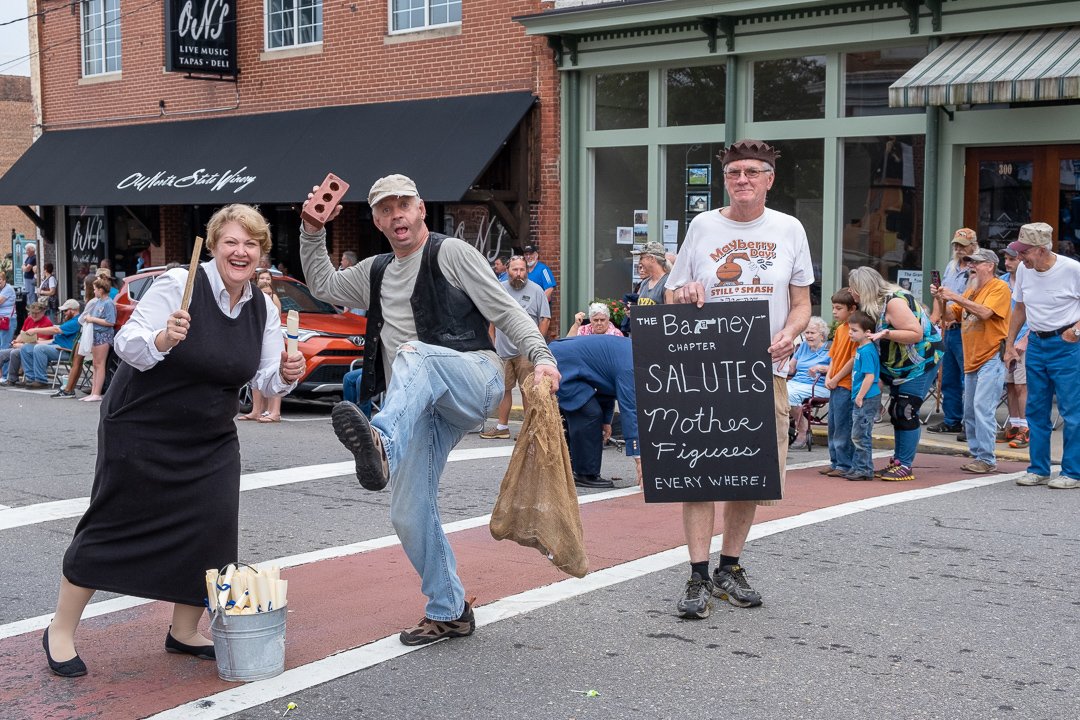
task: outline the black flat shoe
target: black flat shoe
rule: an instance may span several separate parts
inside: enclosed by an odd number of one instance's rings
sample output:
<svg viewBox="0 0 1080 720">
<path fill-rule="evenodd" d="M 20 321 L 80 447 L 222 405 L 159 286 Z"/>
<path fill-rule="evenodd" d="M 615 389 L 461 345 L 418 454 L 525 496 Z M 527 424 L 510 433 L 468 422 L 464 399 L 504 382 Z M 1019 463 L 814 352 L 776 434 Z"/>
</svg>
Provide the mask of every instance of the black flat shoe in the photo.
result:
<svg viewBox="0 0 1080 720">
<path fill-rule="evenodd" d="M 165 644 L 165 648 L 168 653 L 188 654 L 200 659 L 211 660 L 216 660 L 215 649 L 213 645 L 203 646 L 193 646 L 182 643 L 173 637 L 170 630 L 167 634 Z"/>
<path fill-rule="evenodd" d="M 49 650 L 48 635 L 48 628 L 46 628 L 43 637 L 43 647 L 45 651 L 50 670 L 55 674 L 62 677 L 78 677 L 87 675 L 87 668 L 85 664 L 78 655 L 71 659 L 63 662 L 58 662 L 53 659 Z"/>
<path fill-rule="evenodd" d="M 614 486 L 612 481 L 596 475 L 574 475 L 574 481 L 576 486 L 586 488 L 613 488 Z"/>
</svg>

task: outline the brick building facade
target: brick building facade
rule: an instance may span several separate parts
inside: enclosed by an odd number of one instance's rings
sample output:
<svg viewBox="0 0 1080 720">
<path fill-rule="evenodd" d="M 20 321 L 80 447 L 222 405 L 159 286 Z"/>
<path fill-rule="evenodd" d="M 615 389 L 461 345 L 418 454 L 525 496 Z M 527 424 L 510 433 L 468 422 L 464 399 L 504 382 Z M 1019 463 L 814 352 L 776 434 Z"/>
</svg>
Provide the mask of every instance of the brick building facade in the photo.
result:
<svg viewBox="0 0 1080 720">
<path fill-rule="evenodd" d="M 110 256 L 120 272 L 134 272 L 137 255 L 149 247 L 151 264 L 187 260 L 194 239 L 215 207 L 237 200 L 259 204 L 275 229 L 274 259 L 299 275 L 296 208 L 305 191 L 330 170 L 352 183 L 342 216 L 330 227 L 329 250 L 335 259 L 347 249 L 365 256 L 388 248 L 371 224 L 365 194 L 374 178 L 403 169 L 391 161 L 354 162 L 346 160 L 353 141 L 376 145 L 392 158 L 412 156 L 412 173 L 428 203 L 431 228 L 473 240 L 488 255 L 532 242 L 539 243 L 544 261 L 557 270 L 559 249 L 559 79 L 547 41 L 529 37 L 512 18 L 552 7 L 545 0 L 461 0 L 459 21 L 437 22 L 436 13 L 456 4 L 430 1 L 425 16 L 403 16 L 413 27 L 394 27 L 389 8 L 409 6 L 385 2 L 330 3 L 318 0 L 297 3 L 319 9 L 319 15 L 290 15 L 296 41 L 307 33 L 308 42 L 282 45 L 278 19 L 264 0 L 231 0 L 204 3 L 209 8 L 229 5 L 236 21 L 235 82 L 192 78 L 181 72 L 166 72 L 166 19 L 170 5 L 94 0 L 38 19 L 42 139 L 24 159 L 24 174 L 34 160 L 66 187 L 53 193 L 43 186 L 39 201 L 20 194 L 18 205 L 44 204 L 43 219 L 57 240 L 61 292 L 68 295 L 94 254 Z M 241 133 L 253 116 L 266 116 L 266 127 L 285 127 L 285 135 L 269 133 L 257 143 L 262 160 L 322 153 L 330 157 L 315 175 L 278 166 L 272 181 L 296 188 L 289 196 L 257 189 L 271 177 L 265 169 L 244 193 L 194 196 L 183 191 L 130 193 L 128 200 L 110 200 L 100 187 L 123 184 L 129 170 L 114 171 L 100 145 L 109 145 L 118 157 L 141 141 L 149 153 L 172 153 L 180 173 L 189 155 L 198 156 L 199 144 L 166 148 L 185 127 Z M 414 109 L 426 113 L 431 106 L 398 104 L 455 99 L 481 103 L 490 98 L 535 97 L 519 121 L 509 117 L 510 137 L 470 138 L 469 128 L 449 128 L 444 115 L 424 131 L 404 136 L 395 121 L 373 126 L 361 111 L 334 148 L 317 147 L 317 140 L 298 150 L 288 130 L 290 122 L 307 123 L 308 111 L 379 106 L 386 117 Z M 440 174 L 451 170 L 442 154 L 425 149 L 436 147 L 445 131 L 446 143 L 475 142 L 492 157 L 475 156 L 479 175 L 459 189 L 428 195 Z M 103 24 L 119 24 L 119 43 L 102 36 L 98 55 L 86 52 L 99 38 L 81 32 L 87 11 L 104 10 Z M 85 194 L 55 165 L 59 155 L 77 169 L 85 147 L 84 161 L 102 166 L 75 171 L 84 178 Z M 149 124 L 163 134 L 138 141 L 132 133 Z M 12 196 L 14 181 L 0 182 L 0 202 Z M 203 2 L 195 0 L 195 28 L 198 32 Z M 47 10 L 61 0 L 39 0 L 39 8 Z M 216 29 L 219 18 L 211 17 L 203 30 Z M 118 19 L 110 22 L 109 9 L 117 9 Z M 196 158 L 193 173 L 207 160 Z M 95 242 L 98 250 L 80 253 Z M 87 240 L 90 226 L 99 234 Z"/>
<path fill-rule="evenodd" d="M 0 75 L 0 175 L 6 172 L 27 149 L 32 142 L 32 114 L 30 78 L 24 76 Z M 30 238 L 36 237 L 36 229 L 27 216 L 15 206 L 0 206 L 0 259 L 12 252 L 11 241 L 12 231 Z"/>
</svg>

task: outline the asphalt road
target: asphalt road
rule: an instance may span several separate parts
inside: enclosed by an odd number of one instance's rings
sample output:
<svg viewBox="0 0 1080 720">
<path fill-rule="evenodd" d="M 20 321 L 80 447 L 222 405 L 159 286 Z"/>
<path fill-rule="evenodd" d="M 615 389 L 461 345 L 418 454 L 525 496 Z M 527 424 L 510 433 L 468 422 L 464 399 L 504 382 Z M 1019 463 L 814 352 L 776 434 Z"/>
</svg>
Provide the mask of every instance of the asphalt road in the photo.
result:
<svg viewBox="0 0 1080 720">
<path fill-rule="evenodd" d="M 289 718 L 628 718 L 719 717 L 776 718 L 1076 718 L 1079 706 L 1080 596 L 1076 576 L 1080 551 L 1076 522 L 1080 493 L 1018 487 L 1008 481 L 870 509 L 780 531 L 751 541 L 743 558 L 766 604 L 748 611 L 720 604 L 707 621 L 679 621 L 673 611 L 687 574 L 683 564 L 639 575 L 483 626 L 473 637 L 438 644 L 241 710 L 230 718 L 279 718 L 293 701 Z M 302 468 L 350 460 L 333 436 L 325 408 L 287 405 L 282 424 L 239 423 L 244 473 L 293 472 L 299 480 L 246 491 L 241 496 L 241 558 L 260 561 L 391 535 L 386 493 L 365 493 L 348 474 L 301 481 Z M 0 475 L 0 505 L 20 509 L 89 495 L 96 442 L 96 406 L 3 388 L 0 392 L 0 429 L 8 448 Z M 38 519 L 0 530 L 1 626 L 52 612 L 61 559 L 78 517 Z M 444 524 L 490 513 L 508 457 L 503 456 L 450 463 L 439 495 Z M 604 474 L 632 478 L 632 463 L 613 450 L 605 453 Z M 358 612 L 367 604 L 414 602 L 415 587 L 397 597 L 363 598 Z M 484 441 L 471 434 L 459 447 L 483 451 L 509 443 Z M 36 717 L 33 707 L 4 704 L 4 717 Z M 823 451 L 792 453 L 789 462 L 821 462 Z M 31 673 L 45 670 L 42 657 L 17 658 Z"/>
</svg>

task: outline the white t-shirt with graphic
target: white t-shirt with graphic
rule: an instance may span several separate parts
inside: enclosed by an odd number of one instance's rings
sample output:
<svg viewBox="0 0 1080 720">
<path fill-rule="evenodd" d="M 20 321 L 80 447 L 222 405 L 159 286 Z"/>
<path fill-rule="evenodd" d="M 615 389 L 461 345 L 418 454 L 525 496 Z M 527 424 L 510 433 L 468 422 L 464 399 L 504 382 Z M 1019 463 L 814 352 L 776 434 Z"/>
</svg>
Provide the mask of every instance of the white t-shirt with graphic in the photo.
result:
<svg viewBox="0 0 1080 720">
<path fill-rule="evenodd" d="M 667 282 L 667 289 L 674 290 L 692 281 L 700 282 L 704 286 L 706 302 L 768 300 L 770 312 L 770 339 L 784 327 L 790 308 L 789 285 L 808 286 L 815 281 L 806 231 L 796 217 L 766 208 L 761 216 L 751 222 L 737 222 L 724 217 L 719 210 L 699 214 L 691 222 Z M 785 376 L 785 371 L 774 367 L 774 375 Z"/>
<path fill-rule="evenodd" d="M 1054 265 L 1044 272 L 1028 268 L 1021 263 L 1017 268 L 1012 299 L 1024 303 L 1028 325 L 1031 330 L 1043 332 L 1051 331 L 1080 320 L 1080 263 L 1071 258 L 1058 254 Z"/>
</svg>

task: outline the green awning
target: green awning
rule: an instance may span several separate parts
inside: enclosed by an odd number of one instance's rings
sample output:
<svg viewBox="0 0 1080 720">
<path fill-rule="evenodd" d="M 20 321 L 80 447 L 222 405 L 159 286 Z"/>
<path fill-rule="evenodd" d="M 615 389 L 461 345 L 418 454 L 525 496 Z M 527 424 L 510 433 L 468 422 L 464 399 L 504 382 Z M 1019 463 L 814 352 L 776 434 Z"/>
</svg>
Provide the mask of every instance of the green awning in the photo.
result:
<svg viewBox="0 0 1080 720">
<path fill-rule="evenodd" d="M 997 34 L 977 35 L 948 39 L 888 88 L 890 107 L 915 107 L 953 105 L 1011 103 L 1080 99 L 1080 27 L 1063 26 Z"/>
</svg>

